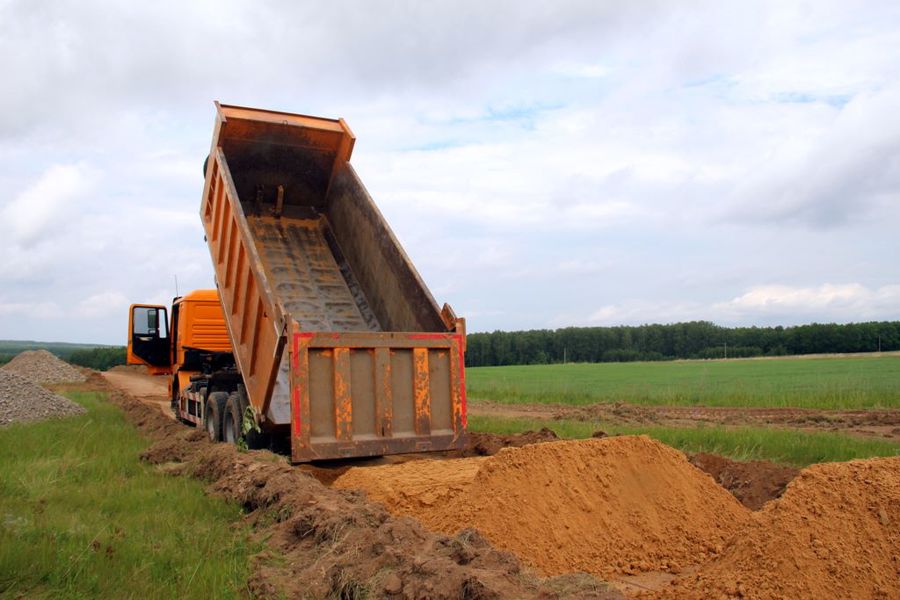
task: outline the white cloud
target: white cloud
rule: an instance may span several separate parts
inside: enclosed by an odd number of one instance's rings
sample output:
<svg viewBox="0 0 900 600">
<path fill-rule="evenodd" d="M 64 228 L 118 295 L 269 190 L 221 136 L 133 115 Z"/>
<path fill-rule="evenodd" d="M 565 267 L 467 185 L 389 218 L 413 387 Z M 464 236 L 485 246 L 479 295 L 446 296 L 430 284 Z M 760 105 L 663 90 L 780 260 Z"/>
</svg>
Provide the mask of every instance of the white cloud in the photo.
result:
<svg viewBox="0 0 900 600">
<path fill-rule="evenodd" d="M 78 317 L 94 319 L 101 317 L 106 317 L 112 319 L 124 319 L 127 312 L 128 307 L 131 303 L 124 293 L 117 291 L 104 291 L 90 296 L 79 302 L 75 308 L 74 313 Z"/>
<path fill-rule="evenodd" d="M 858 283 L 836 284 L 827 283 L 816 287 L 799 287 L 783 285 L 772 285 L 758 286 L 727 302 L 713 305 L 714 312 L 732 320 L 746 320 L 770 316 L 789 319 L 797 315 L 816 314 L 821 316 L 821 320 L 858 321 L 877 319 L 900 319 L 900 284 L 888 285 L 877 288 L 870 288 Z"/>
<path fill-rule="evenodd" d="M 758 285 L 729 300 L 709 303 L 636 300 L 631 302 L 601 306 L 582 319 L 570 315 L 556 318 L 550 325 L 561 326 L 567 321 L 588 325 L 644 324 L 650 322 L 668 323 L 681 321 L 708 320 L 727 325 L 752 324 L 764 325 L 793 324 L 812 321 L 825 322 L 858 322 L 872 320 L 900 320 L 900 283 L 872 288 L 857 283 L 837 284 L 826 283 L 819 286 Z"/>
<path fill-rule="evenodd" d="M 0 301 L 0 317 L 19 318 L 59 319 L 63 316 L 63 312 L 57 303 L 51 302 L 27 303 L 17 302 L 4 302 Z"/>
<path fill-rule="evenodd" d="M 584 63 L 571 62 L 567 63 L 562 63 L 556 66 L 555 70 L 561 74 L 568 77 L 583 78 L 592 79 L 605 77 L 610 74 L 610 69 L 605 65 L 594 63 Z"/>
<path fill-rule="evenodd" d="M 83 165 L 53 165 L 45 171 L 37 181 L 0 208 L 0 231 L 7 239 L 26 247 L 30 247 L 39 239 L 49 237 L 73 215 L 78 212 L 78 202 L 93 188 L 93 178 L 88 168 Z"/>
<path fill-rule="evenodd" d="M 253 4 L 225 2 L 135 4 L 0 2 L 0 63 L 7 93 L 0 95 L 0 184 L 9 200 L 0 200 L 0 289 L 18 312 L 0 311 L 0 337 L 57 337 L 58 327 L 28 312 L 51 298 L 66 315 L 80 315 L 65 334 L 81 341 L 120 341 L 124 302 L 169 300 L 177 274 L 181 290 L 212 286 L 212 272 L 197 213 L 213 118 L 211 100 L 346 118 L 358 136 L 353 163 L 440 303 L 449 300 L 474 330 L 571 324 L 717 319 L 743 323 L 844 319 L 847 314 L 891 316 L 900 242 L 895 230 L 900 218 L 900 92 L 900 8 L 884 2 L 626 3 L 579 1 L 360 5 L 354 2 Z M 863 289 L 823 302 L 827 282 L 853 282 Z M 756 284 L 766 281 L 787 286 L 777 293 Z"/>
</svg>

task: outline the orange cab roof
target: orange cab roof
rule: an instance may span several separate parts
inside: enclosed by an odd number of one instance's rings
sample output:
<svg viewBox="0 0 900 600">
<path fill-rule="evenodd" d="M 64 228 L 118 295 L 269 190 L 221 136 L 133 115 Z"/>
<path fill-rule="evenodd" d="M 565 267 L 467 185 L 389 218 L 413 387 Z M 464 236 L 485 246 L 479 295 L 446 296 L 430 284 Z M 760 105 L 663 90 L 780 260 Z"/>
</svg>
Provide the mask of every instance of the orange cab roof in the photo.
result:
<svg viewBox="0 0 900 600">
<path fill-rule="evenodd" d="M 195 290 L 187 293 L 182 296 L 181 301 L 219 301 L 218 291 L 215 289 L 203 289 L 199 290 Z"/>
</svg>

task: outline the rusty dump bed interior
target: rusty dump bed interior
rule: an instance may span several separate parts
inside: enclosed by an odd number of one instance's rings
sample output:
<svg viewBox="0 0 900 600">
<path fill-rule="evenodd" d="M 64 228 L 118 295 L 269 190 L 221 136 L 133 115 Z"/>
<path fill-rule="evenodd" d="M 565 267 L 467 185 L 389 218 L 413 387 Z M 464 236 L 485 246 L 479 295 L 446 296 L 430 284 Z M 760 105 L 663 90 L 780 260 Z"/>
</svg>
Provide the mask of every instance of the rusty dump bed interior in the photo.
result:
<svg viewBox="0 0 900 600">
<path fill-rule="evenodd" d="M 224 106 L 220 107 L 226 122 L 219 134 L 220 145 L 245 216 L 277 302 L 307 331 L 447 331 L 435 302 L 349 164 L 354 138 L 343 121 L 335 121 L 332 129 L 328 120 L 309 117 L 314 123 L 285 121 L 271 128 L 260 122 L 260 111 Z M 301 119 L 298 115 L 274 113 L 276 121 L 280 116 Z M 245 122 L 240 117 L 254 118 Z"/>
<path fill-rule="evenodd" d="M 260 255 L 270 275 L 270 282 L 285 309 L 306 329 L 312 331 L 383 331 L 347 261 L 338 250 L 326 217 L 320 215 L 314 218 L 292 218 L 285 216 L 279 219 L 262 216 L 248 216 L 248 222 L 259 245 Z"/>
<path fill-rule="evenodd" d="M 291 425 L 294 460 L 446 449 L 461 444 L 465 425 L 462 356 L 465 324 L 446 306 L 440 309 L 349 163 L 355 139 L 345 121 L 219 105 L 201 211 L 230 337 L 252 407 L 266 426 Z"/>
</svg>

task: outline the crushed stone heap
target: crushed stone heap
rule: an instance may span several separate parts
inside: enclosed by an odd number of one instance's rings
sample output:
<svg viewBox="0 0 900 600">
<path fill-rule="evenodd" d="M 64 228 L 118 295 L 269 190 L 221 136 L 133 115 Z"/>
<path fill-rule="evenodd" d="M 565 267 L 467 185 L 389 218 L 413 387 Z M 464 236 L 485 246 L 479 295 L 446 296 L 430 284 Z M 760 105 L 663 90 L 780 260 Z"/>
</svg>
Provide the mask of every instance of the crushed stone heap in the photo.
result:
<svg viewBox="0 0 900 600">
<path fill-rule="evenodd" d="M 429 528 L 449 534 L 473 526 L 498 548 L 508 549 L 547 576 L 583 571 L 603 577 L 657 570 L 680 572 L 683 568 L 705 562 L 722 550 L 726 541 L 750 520 L 750 512 L 709 476 L 690 464 L 683 453 L 644 436 L 623 436 L 610 438 L 568 441 L 504 449 L 493 457 L 442 461 L 419 460 L 389 466 L 352 468 L 333 483 L 336 488 L 364 489 L 372 500 L 382 502 L 390 511 L 419 518 Z"/>
<path fill-rule="evenodd" d="M 36 383 L 7 370 L 0 369 L 0 427 L 15 422 L 37 421 L 55 417 L 71 416 L 84 413 L 86 409 L 66 398 L 53 393 Z"/>
<path fill-rule="evenodd" d="M 19 354 L 1 368 L 6 371 L 14 373 L 39 384 L 74 383 L 84 382 L 86 378 L 84 374 L 76 368 L 57 357 L 48 351 L 42 349 L 33 351 L 26 351 Z"/>
</svg>

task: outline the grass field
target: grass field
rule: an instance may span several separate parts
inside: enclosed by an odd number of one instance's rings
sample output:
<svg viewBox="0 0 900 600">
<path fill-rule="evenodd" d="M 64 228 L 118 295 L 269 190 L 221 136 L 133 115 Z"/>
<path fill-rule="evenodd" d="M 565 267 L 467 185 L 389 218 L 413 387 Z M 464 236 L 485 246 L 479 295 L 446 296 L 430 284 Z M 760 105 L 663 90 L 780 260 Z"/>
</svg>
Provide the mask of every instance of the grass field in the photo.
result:
<svg viewBox="0 0 900 600">
<path fill-rule="evenodd" d="M 478 416 L 469 416 L 470 431 L 494 433 L 505 435 L 548 427 L 560 437 L 570 439 L 589 438 L 597 429 L 609 434 L 645 434 L 671 446 L 690 452 L 710 452 L 741 460 L 763 459 L 801 467 L 820 462 L 841 461 L 879 456 L 900 456 L 900 445 L 888 441 L 864 439 L 833 433 L 813 433 L 756 427 L 704 427 L 688 428 L 645 426 L 625 426 L 564 420 L 545 420 Z"/>
<path fill-rule="evenodd" d="M 216 598 L 245 597 L 249 553 L 248 530 L 241 522 L 241 508 L 204 494 L 201 484 L 189 477 L 170 477 L 139 461 L 138 455 L 148 444 L 123 418 L 121 412 L 96 393 L 73 393 L 69 395 L 88 409 L 87 415 L 33 424 L 20 424 L 0 429 L 0 597 L 57 598 Z"/>
<path fill-rule="evenodd" d="M 468 394 L 475 401 L 480 399 L 511 403 L 545 403 L 584 404 L 619 401 L 653 405 L 690 405 L 754 407 L 796 407 L 826 409 L 900 408 L 900 356 L 865 357 L 856 358 L 792 358 L 759 360 L 695 361 L 545 365 L 470 368 L 466 370 Z"/>
</svg>

